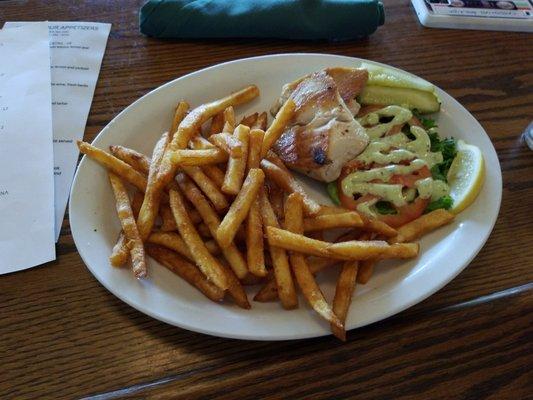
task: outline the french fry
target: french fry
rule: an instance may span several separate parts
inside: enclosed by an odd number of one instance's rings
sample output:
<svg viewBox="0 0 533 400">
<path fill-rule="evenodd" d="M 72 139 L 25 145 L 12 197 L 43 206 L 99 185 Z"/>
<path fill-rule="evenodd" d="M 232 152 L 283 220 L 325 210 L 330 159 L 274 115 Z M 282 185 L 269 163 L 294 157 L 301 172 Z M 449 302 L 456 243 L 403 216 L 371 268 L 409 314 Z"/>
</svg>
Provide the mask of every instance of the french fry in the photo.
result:
<svg viewBox="0 0 533 400">
<path fill-rule="evenodd" d="M 266 156 L 268 151 L 279 138 L 282 134 L 285 128 L 292 118 L 296 109 L 296 105 L 290 97 L 283 105 L 279 110 L 277 114 L 270 127 L 266 130 L 261 153 L 263 158 Z"/>
<path fill-rule="evenodd" d="M 251 273 L 259 277 L 263 277 L 267 275 L 267 271 L 265 265 L 264 254 L 263 231 L 260 209 L 259 195 L 253 203 L 246 220 L 246 243 L 248 267 Z M 250 131 L 249 149 L 247 163 L 247 170 L 254 168 L 258 168 L 260 163 L 260 154 L 264 132 L 260 130 L 257 129 Z"/>
<path fill-rule="evenodd" d="M 210 136 L 209 141 L 227 153 L 233 158 L 238 158 L 242 157 L 243 152 L 242 143 L 234 136 L 229 133 L 223 132 L 222 133 L 214 134 Z"/>
<path fill-rule="evenodd" d="M 109 257 L 110 264 L 115 267 L 120 267 L 125 265 L 130 255 L 129 250 L 125 236 L 123 232 L 121 231 L 118 238 L 116 243 L 113 248 L 110 256 Z"/>
<path fill-rule="evenodd" d="M 253 129 L 259 129 L 265 131 L 267 128 L 267 113 L 265 112 L 261 112 L 263 113 L 259 114 L 255 122 L 254 123 L 251 127 Z"/>
<path fill-rule="evenodd" d="M 398 235 L 390 239 L 390 243 L 397 243 L 410 242 L 419 238 L 425 234 L 451 222 L 454 218 L 455 215 L 443 209 L 438 209 L 423 215 L 416 219 L 398 228 Z"/>
<path fill-rule="evenodd" d="M 217 211 L 221 211 L 226 209 L 229 205 L 227 200 L 224 194 L 220 190 L 214 182 L 208 177 L 200 167 L 189 167 L 185 166 L 181 168 L 198 186 L 211 202 Z"/>
<path fill-rule="evenodd" d="M 330 255 L 328 250 L 331 244 L 331 243 L 321 241 L 309 238 L 302 235 L 293 233 L 273 226 L 266 226 L 266 235 L 270 246 L 281 248 L 287 250 L 295 251 L 300 253 L 318 256 L 319 257 L 329 257 Z"/>
<path fill-rule="evenodd" d="M 321 206 L 305 192 L 303 188 L 294 178 L 289 172 L 282 169 L 268 160 L 264 159 L 261 162 L 261 168 L 265 173 L 267 178 L 271 180 L 287 193 L 298 193 L 302 195 L 304 203 L 304 207 L 307 215 L 313 216 L 320 212 Z"/>
<path fill-rule="evenodd" d="M 127 261 L 130 255 L 126 240 L 122 230 L 109 258 L 111 265 L 118 267 L 123 266 Z M 131 206 L 134 218 L 137 219 L 144 197 L 140 191 L 136 191 L 133 196 L 131 203 Z"/>
<path fill-rule="evenodd" d="M 358 261 L 345 261 L 337 281 L 333 304 L 333 311 L 340 321 L 342 325 L 331 323 L 331 329 L 333 334 L 342 341 L 346 340 L 345 322 L 351 302 L 354 289 L 355 289 L 358 272 Z"/>
<path fill-rule="evenodd" d="M 169 132 L 170 141 L 171 140 L 177 130 L 179 125 L 185 117 L 189 109 L 189 105 L 188 103 L 184 101 L 180 101 L 176 107 L 174 112 L 173 119 Z"/>
<path fill-rule="evenodd" d="M 224 290 L 228 289 L 228 280 L 223 268 L 217 260 L 210 254 L 191 221 L 184 204 L 181 194 L 176 190 L 170 190 L 170 204 L 180 235 L 187 245 L 196 263 L 204 275 L 218 287 Z"/>
<path fill-rule="evenodd" d="M 173 178 L 178 167 L 180 158 L 175 159 L 176 156 L 175 151 L 185 149 L 188 144 L 190 139 L 200 131 L 202 124 L 220 112 L 224 111 L 228 106 L 235 106 L 250 101 L 259 95 L 259 90 L 254 84 L 223 98 L 200 106 L 191 111 L 183 120 L 179 125 L 178 129 L 165 153 L 158 176 L 159 186 L 162 188 L 168 184 Z"/>
<path fill-rule="evenodd" d="M 360 227 L 363 225 L 363 221 L 357 212 L 345 212 L 347 213 L 340 214 L 320 215 L 313 217 L 304 219 L 304 232 L 319 231 L 335 228 L 351 228 Z"/>
<path fill-rule="evenodd" d="M 286 166 L 279 156 L 272 150 L 269 150 L 266 157 L 265 158 L 272 163 L 277 166 L 284 171 L 290 173 L 289 169 Z"/>
<path fill-rule="evenodd" d="M 244 125 L 250 128 L 254 125 L 258 117 L 258 112 L 254 113 L 244 117 L 239 124 Z"/>
<path fill-rule="evenodd" d="M 281 229 L 269 226 L 266 229 L 269 245 L 320 257 L 330 257 L 342 260 L 358 260 L 375 259 L 398 258 L 411 258 L 418 255 L 419 247 L 417 243 L 407 243 L 390 245 L 383 241 L 358 241 L 354 240 L 345 242 L 335 243 L 331 243 L 313 239 Z"/>
<path fill-rule="evenodd" d="M 189 149 L 177 150 L 171 154 L 172 162 L 180 166 L 197 166 L 222 163 L 228 160 L 228 154 L 219 148 L 214 148 L 212 149 L 207 149 L 193 150 Z"/>
<path fill-rule="evenodd" d="M 219 112 L 219 113 L 214 116 L 213 116 L 209 130 L 209 135 L 207 136 L 210 136 L 214 134 L 221 133 L 223 129 L 224 125 L 224 116 L 223 112 Z"/>
<path fill-rule="evenodd" d="M 274 274 L 278 295 L 284 308 L 287 309 L 293 309 L 298 307 L 298 299 L 289 264 L 286 252 L 282 249 L 269 244 L 269 249 L 272 260 Z M 263 222 L 267 229 L 279 227 L 279 223 L 270 203 L 264 188 L 260 193 L 260 209 Z M 258 292 L 254 299 L 261 302 L 261 296 Z"/>
<path fill-rule="evenodd" d="M 224 181 L 224 178 L 225 174 L 218 166 L 214 165 L 205 165 L 201 167 L 201 168 L 205 175 L 209 177 L 216 185 L 219 189 L 221 187 Z"/>
<path fill-rule="evenodd" d="M 189 249 L 186 244 L 183 240 L 180 235 L 174 232 L 165 232 L 160 231 L 156 232 L 152 232 L 146 241 L 149 243 L 156 244 L 165 247 L 174 251 L 178 253 L 192 261 L 194 261 Z M 216 255 L 220 254 L 220 249 L 214 240 L 209 240 L 204 243 L 207 249 L 211 254 Z"/>
<path fill-rule="evenodd" d="M 196 150 L 200 150 L 211 149 L 216 148 L 216 146 L 208 140 L 203 137 L 204 136 L 197 135 L 193 136 L 189 142 L 189 147 L 192 149 Z"/>
<path fill-rule="evenodd" d="M 209 228 L 203 221 L 202 223 L 198 224 L 196 228 L 197 228 L 198 232 L 202 237 L 207 238 L 211 238 L 213 237 Z"/>
<path fill-rule="evenodd" d="M 386 237 L 391 237 L 396 236 L 397 232 L 396 230 L 385 223 L 377 219 L 368 217 L 363 214 L 359 214 L 363 222 L 362 230 L 369 232 L 374 232 Z M 334 206 L 330 206 L 322 205 L 320 211 L 318 215 L 342 214 L 351 211 L 345 208 Z"/>
<path fill-rule="evenodd" d="M 132 267 L 135 277 L 140 278 L 145 277 L 147 272 L 144 248 L 135 221 L 126 189 L 118 176 L 112 173 L 109 173 L 109 177 L 113 191 L 115 196 L 117 213 L 125 236 L 127 245 L 129 249 L 132 262 Z"/>
<path fill-rule="evenodd" d="M 150 244 L 147 247 L 147 252 L 152 258 L 165 267 L 179 276 L 197 289 L 212 301 L 219 302 L 223 300 L 225 292 L 221 289 L 209 281 L 196 266 L 183 259 L 177 254 L 163 247 Z"/>
<path fill-rule="evenodd" d="M 419 247 L 418 243 L 410 243 L 394 244 L 390 245 L 383 241 L 377 241 L 350 241 L 331 244 L 329 250 L 331 256 L 335 258 L 351 260 L 383 259 L 394 258 L 403 259 L 416 257 L 419 251 Z"/>
<path fill-rule="evenodd" d="M 111 145 L 110 150 L 113 155 L 131 166 L 136 170 L 144 175 L 148 175 L 151 161 L 150 158 L 143 154 L 132 149 L 127 148 L 123 146 L 117 145 Z"/>
<path fill-rule="evenodd" d="M 232 195 L 237 195 L 241 188 L 244 178 L 246 170 L 248 154 L 249 137 L 250 129 L 244 125 L 240 125 L 236 128 L 233 136 L 241 143 L 242 152 L 241 157 L 237 158 L 230 156 L 225 176 L 224 182 L 221 188 L 222 192 Z"/>
<path fill-rule="evenodd" d="M 249 140 L 247 164 L 247 170 L 254 168 L 260 168 L 261 154 L 261 148 L 264 136 L 264 131 L 257 129 L 252 129 L 249 134 Z"/>
<path fill-rule="evenodd" d="M 81 152 L 105 167 L 112 173 L 122 178 L 133 185 L 144 193 L 146 189 L 147 182 L 147 178 L 132 167 L 119 159 L 108 153 L 85 142 L 77 141 L 78 148 Z"/>
<path fill-rule="evenodd" d="M 267 275 L 267 271 L 265 265 L 264 254 L 263 231 L 259 199 L 256 198 L 251 207 L 246 222 L 246 243 L 248 268 L 252 274 L 259 277 L 263 277 Z"/>
<path fill-rule="evenodd" d="M 257 292 L 253 299 L 254 301 L 261 302 L 270 302 L 275 301 L 279 299 L 277 285 L 276 281 L 272 275 L 272 279 L 269 279 L 265 285 Z"/>
<path fill-rule="evenodd" d="M 233 132 L 236 126 L 235 121 L 235 116 L 234 109 L 231 105 L 225 109 L 223 113 L 224 117 L 224 126 L 222 132 L 231 133 Z"/>
<path fill-rule="evenodd" d="M 308 266 L 303 254 L 296 252 L 290 252 L 289 258 L 295 278 L 304 296 L 310 305 L 318 314 L 332 325 L 338 331 L 344 331 L 344 325 L 335 314 L 325 299 Z M 285 204 L 285 228 L 294 233 L 303 234 L 304 227 L 303 224 L 303 203 L 301 195 L 294 193 L 287 197 Z"/>
<path fill-rule="evenodd" d="M 363 260 L 359 262 L 359 267 L 357 275 L 357 283 L 364 284 L 368 282 L 370 278 L 373 273 L 374 268 L 377 262 L 377 260 L 373 259 L 369 259 L 367 260 Z"/>
<path fill-rule="evenodd" d="M 201 216 L 213 237 L 217 238 L 217 231 L 220 225 L 220 219 L 216 212 L 209 203 L 195 184 L 185 176 L 178 174 L 177 181 L 182 191 L 190 202 L 192 203 Z M 229 246 L 221 249 L 224 256 L 237 277 L 240 279 L 244 278 L 248 274 L 248 270 L 245 259 L 232 241 Z"/>
<path fill-rule="evenodd" d="M 264 181 L 264 174 L 261 169 L 254 168 L 250 170 L 239 192 L 220 225 L 217 231 L 217 241 L 222 248 L 228 247 L 232 242 L 238 229 L 246 217 L 252 204 L 257 196 L 260 189 Z"/>
<path fill-rule="evenodd" d="M 159 206 L 162 192 L 158 190 L 156 183 L 157 176 L 162 159 L 170 138 L 168 132 L 165 132 L 155 145 L 152 156 L 152 161 L 150 165 L 147 185 L 144 198 L 137 220 L 137 227 L 142 240 L 145 241 L 150 234 L 159 211 Z"/>
</svg>

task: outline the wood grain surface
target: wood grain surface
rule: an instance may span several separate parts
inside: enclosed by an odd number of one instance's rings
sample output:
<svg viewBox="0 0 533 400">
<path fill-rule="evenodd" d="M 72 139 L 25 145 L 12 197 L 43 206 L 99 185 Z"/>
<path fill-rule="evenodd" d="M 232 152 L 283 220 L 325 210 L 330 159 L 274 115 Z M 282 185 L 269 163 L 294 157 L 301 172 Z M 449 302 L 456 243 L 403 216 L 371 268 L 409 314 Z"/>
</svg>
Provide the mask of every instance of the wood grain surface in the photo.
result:
<svg viewBox="0 0 533 400">
<path fill-rule="evenodd" d="M 57 248 L 58 260 L 36 268 L 0 277 L 0 399 L 67 398 L 112 399 L 116 398 L 303 399 L 525 399 L 533 393 L 532 377 L 533 275 L 533 154 L 525 145 L 520 135 L 533 118 L 533 36 L 527 34 L 429 29 L 421 27 L 408 0 L 385 0 L 387 23 L 368 39 L 342 43 L 271 40 L 159 40 L 143 37 L 138 30 L 138 9 L 142 1 L 57 1 L 0 1 L 0 22 L 23 20 L 70 20 L 109 22 L 113 24 L 85 134 L 89 142 L 117 114 L 136 99 L 165 82 L 203 67 L 238 58 L 285 52 L 321 52 L 366 58 L 403 68 L 433 82 L 459 100 L 483 125 L 496 147 L 503 171 L 503 200 L 500 215 L 490 239 L 469 267 L 447 286 L 423 302 L 387 320 L 350 332 L 344 345 L 332 337 L 275 343 L 229 340 L 193 333 L 156 321 L 121 302 L 101 286 L 86 269 L 75 248 L 66 216 Z"/>
</svg>

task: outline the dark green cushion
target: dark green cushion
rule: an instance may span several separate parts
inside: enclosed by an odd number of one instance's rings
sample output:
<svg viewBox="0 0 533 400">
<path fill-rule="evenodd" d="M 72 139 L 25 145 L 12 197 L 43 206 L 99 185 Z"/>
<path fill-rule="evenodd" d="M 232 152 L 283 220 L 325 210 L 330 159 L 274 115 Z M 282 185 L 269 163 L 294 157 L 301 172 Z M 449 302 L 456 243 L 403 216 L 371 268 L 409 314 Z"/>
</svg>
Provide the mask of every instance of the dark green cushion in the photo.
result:
<svg viewBox="0 0 533 400">
<path fill-rule="evenodd" d="M 160 38 L 216 38 L 239 37 L 346 40 L 367 36 L 384 23 L 384 13 L 383 4 L 377 0 L 150 0 L 142 7 L 140 15 L 140 31 L 147 35 Z"/>
</svg>

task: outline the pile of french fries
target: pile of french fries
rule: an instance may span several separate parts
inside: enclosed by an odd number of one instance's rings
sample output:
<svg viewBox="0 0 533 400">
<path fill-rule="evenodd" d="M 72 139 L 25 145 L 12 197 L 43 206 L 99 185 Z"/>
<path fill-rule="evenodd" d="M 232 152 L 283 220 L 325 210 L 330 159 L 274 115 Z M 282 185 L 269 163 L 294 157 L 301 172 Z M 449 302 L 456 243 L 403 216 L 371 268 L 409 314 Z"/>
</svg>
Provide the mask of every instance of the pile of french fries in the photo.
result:
<svg viewBox="0 0 533 400">
<path fill-rule="evenodd" d="M 267 116 L 265 112 L 246 116 L 237 125 L 234 108 L 259 96 L 258 88 L 252 85 L 225 97 L 192 109 L 183 101 L 178 103 L 169 131 L 162 134 L 150 157 L 120 145 L 110 146 L 110 154 L 83 141 L 77 143 L 80 151 L 106 168 L 116 201 L 116 207 L 122 230 L 110 256 L 110 263 L 116 267 L 126 266 L 129 262 L 136 278 L 147 277 L 146 254 L 182 278 L 210 299 L 218 303 L 228 297 L 245 310 L 251 308 L 244 285 L 262 285 L 253 300 L 261 302 L 279 301 L 284 309 L 298 308 L 298 288 L 311 307 L 330 324 L 333 334 L 343 341 L 346 337 L 345 322 L 356 283 L 364 284 L 368 281 L 377 262 L 383 259 L 417 257 L 420 245 L 412 242 L 428 232 L 451 221 L 454 215 L 442 210 L 434 211 L 396 230 L 382 222 L 342 208 L 321 205 L 312 199 L 271 149 L 293 116 L 296 107 L 292 99 L 287 100 L 267 130 Z M 328 304 L 314 277 L 320 270 L 340 266 L 340 272 L 332 305 Z M 324 231 L 343 232 L 335 241 L 324 240 Z"/>
</svg>

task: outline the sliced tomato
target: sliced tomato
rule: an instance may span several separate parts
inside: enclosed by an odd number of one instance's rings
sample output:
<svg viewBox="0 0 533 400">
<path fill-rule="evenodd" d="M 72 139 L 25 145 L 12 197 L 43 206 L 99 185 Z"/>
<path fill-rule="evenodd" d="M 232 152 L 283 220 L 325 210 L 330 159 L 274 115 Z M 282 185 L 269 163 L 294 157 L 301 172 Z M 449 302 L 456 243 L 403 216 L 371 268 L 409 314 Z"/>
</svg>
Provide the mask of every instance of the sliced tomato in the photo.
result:
<svg viewBox="0 0 533 400">
<path fill-rule="evenodd" d="M 379 219 L 387 224 L 392 227 L 397 228 L 407 223 L 412 221 L 421 216 L 429 203 L 430 199 L 423 199 L 419 197 L 413 202 L 401 207 L 396 207 L 397 214 L 391 215 L 383 215 L 379 214 L 378 219 Z"/>
<path fill-rule="evenodd" d="M 378 214 L 378 218 L 392 227 L 399 227 L 421 216 L 429 202 L 429 199 L 416 198 L 413 202 L 401 207 L 395 207 L 398 214 L 388 215 L 384 215 Z M 343 207 L 356 211 L 358 204 L 377 199 L 372 195 L 367 195 L 363 196 L 358 199 L 354 199 L 353 196 L 346 196 L 342 190 L 342 180 L 348 175 L 354 171 L 364 169 L 364 165 L 358 162 L 352 162 L 345 165 L 338 180 L 338 189 L 339 199 Z M 428 167 L 425 166 L 409 175 L 395 175 L 390 179 L 389 183 L 394 184 L 401 184 L 406 187 L 410 188 L 414 187 L 416 181 L 425 178 L 430 177 L 431 173 Z"/>
<path fill-rule="evenodd" d="M 389 181 L 389 183 L 394 184 L 401 184 L 406 187 L 410 188 L 415 187 L 415 182 L 421 179 L 427 178 L 432 176 L 431 172 L 427 166 L 424 166 L 420 169 L 415 171 L 411 174 L 405 175 L 393 175 Z"/>
</svg>

